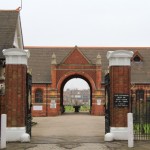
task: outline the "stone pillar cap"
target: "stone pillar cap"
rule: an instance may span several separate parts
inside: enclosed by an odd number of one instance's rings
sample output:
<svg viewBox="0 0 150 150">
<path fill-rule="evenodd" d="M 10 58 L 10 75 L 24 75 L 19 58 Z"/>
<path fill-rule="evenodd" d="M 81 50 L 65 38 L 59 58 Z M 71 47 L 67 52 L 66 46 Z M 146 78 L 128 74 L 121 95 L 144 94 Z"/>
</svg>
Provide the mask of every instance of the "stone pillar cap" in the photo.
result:
<svg viewBox="0 0 150 150">
<path fill-rule="evenodd" d="M 121 50 L 117 50 L 115 51 L 108 51 L 107 54 L 107 59 L 111 58 L 112 57 L 118 57 L 127 58 L 131 58 L 133 55 L 134 54 L 133 51 Z"/>
<path fill-rule="evenodd" d="M 29 58 L 30 57 L 30 53 L 29 50 L 25 50 L 16 48 L 11 48 L 9 49 L 5 49 L 3 50 L 3 54 L 6 56 L 10 55 L 13 56 L 21 56 L 25 55 Z"/>
<path fill-rule="evenodd" d="M 124 50 L 117 50 L 115 51 L 108 51 L 107 54 L 107 59 L 109 59 L 109 66 L 130 66 L 130 60 L 134 53 L 132 51 Z"/>
<path fill-rule="evenodd" d="M 6 64 L 23 64 L 27 65 L 27 60 L 30 56 L 30 52 L 27 50 L 20 49 L 16 48 L 12 48 L 8 49 L 5 49 L 2 51 L 4 56 L 6 57 Z"/>
</svg>

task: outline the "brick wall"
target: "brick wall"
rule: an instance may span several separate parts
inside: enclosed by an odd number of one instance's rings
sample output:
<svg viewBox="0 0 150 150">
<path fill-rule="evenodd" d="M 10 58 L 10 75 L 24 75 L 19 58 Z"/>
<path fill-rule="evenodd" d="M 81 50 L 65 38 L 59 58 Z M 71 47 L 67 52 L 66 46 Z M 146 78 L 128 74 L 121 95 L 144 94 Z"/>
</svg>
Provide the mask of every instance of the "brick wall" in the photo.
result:
<svg viewBox="0 0 150 150">
<path fill-rule="evenodd" d="M 6 65 L 6 72 L 5 76 L 6 76 L 5 84 L 6 96 L 5 94 L 6 108 L 5 108 L 7 115 L 7 126 L 10 127 L 21 127 L 25 125 L 25 115 L 26 97 L 26 74 L 27 70 L 26 65 Z"/>
<path fill-rule="evenodd" d="M 104 115 L 104 96 L 101 87 L 101 66 L 99 65 L 94 65 L 89 62 L 77 48 L 75 48 L 75 50 L 61 63 L 63 64 L 53 64 L 49 67 L 51 67 L 51 79 L 52 83 L 49 87 L 46 93 L 46 88 L 45 84 L 38 84 L 34 85 L 32 90 L 33 116 L 55 116 L 60 114 L 62 107 L 62 89 L 66 82 L 70 80 L 72 78 L 79 77 L 83 79 L 89 83 L 92 93 L 91 92 L 92 109 L 91 113 L 94 115 Z M 45 92 L 47 96 L 43 97 L 43 102 L 42 104 L 36 104 L 34 103 L 35 95 L 35 91 L 37 88 L 41 88 L 45 96 Z M 56 103 L 56 108 L 51 108 L 50 103 L 55 101 Z M 103 101 L 101 106 L 97 105 L 97 99 L 102 99 L 102 101 Z M 36 105 L 38 106 L 38 105 L 42 106 L 42 110 L 36 110 L 34 109 Z M 94 93 L 98 92 L 97 93 L 97 94 Z"/>
<path fill-rule="evenodd" d="M 46 105 L 48 98 L 48 88 L 49 86 L 45 84 L 32 84 L 32 116 L 46 116 L 46 112 L 47 114 L 46 109 Z M 36 103 L 35 100 L 35 93 L 37 89 L 38 91 L 38 89 L 42 90 L 43 94 L 43 97 L 42 98 L 43 102 L 41 103 Z"/>
<path fill-rule="evenodd" d="M 126 127 L 127 125 L 127 113 L 129 112 L 129 108 L 127 107 L 115 107 L 114 104 L 113 97 L 114 95 L 119 93 L 122 94 L 129 94 L 130 96 L 130 85 L 131 81 L 130 76 L 130 66 L 113 66 L 111 67 L 110 68 L 110 86 L 111 84 L 110 91 L 111 94 L 110 99 L 110 103 L 111 119 L 111 126 L 114 127 Z"/>
<path fill-rule="evenodd" d="M 33 117 L 42 116 L 56 116 L 60 114 L 60 102 L 57 97 L 58 97 L 58 95 L 57 90 L 53 89 L 51 86 L 51 84 L 32 84 L 32 115 Z M 43 102 L 41 103 L 36 103 L 35 100 L 35 93 L 37 89 L 38 91 L 38 89 L 42 90 L 43 94 L 43 98 L 42 96 Z M 51 106 L 50 105 L 52 100 L 56 100 L 56 108 L 51 108 Z"/>
<path fill-rule="evenodd" d="M 82 72 L 83 72 L 87 74 L 92 78 L 95 83 L 96 83 L 96 66 L 90 65 L 79 65 L 81 66 L 77 65 L 59 65 L 55 68 L 57 69 L 56 80 L 57 84 L 58 82 L 62 77 L 64 75 L 68 73 L 69 72 L 76 72 L 77 75 L 79 71 L 79 73 Z M 53 75 L 56 73 L 54 72 L 51 74 Z M 98 83 L 100 81 L 99 79 Z"/>
</svg>

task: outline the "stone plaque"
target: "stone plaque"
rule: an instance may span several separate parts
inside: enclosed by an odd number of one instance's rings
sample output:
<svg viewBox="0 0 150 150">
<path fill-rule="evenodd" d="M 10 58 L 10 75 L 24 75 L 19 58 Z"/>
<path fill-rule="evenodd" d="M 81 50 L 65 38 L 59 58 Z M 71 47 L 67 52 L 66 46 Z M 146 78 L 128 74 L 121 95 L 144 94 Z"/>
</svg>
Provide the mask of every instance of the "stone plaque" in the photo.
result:
<svg viewBox="0 0 150 150">
<path fill-rule="evenodd" d="M 114 97 L 114 107 L 128 107 L 129 105 L 129 95 L 127 94 L 115 94 Z"/>
</svg>

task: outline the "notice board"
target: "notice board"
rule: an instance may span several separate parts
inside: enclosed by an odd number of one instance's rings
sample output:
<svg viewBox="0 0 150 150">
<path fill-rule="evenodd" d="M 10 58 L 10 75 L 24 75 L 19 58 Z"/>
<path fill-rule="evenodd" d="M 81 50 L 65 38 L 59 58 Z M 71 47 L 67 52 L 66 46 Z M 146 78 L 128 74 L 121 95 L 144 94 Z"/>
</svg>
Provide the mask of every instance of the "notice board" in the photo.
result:
<svg viewBox="0 0 150 150">
<path fill-rule="evenodd" d="M 129 95 L 127 94 L 115 94 L 114 97 L 114 107 L 129 107 Z"/>
</svg>

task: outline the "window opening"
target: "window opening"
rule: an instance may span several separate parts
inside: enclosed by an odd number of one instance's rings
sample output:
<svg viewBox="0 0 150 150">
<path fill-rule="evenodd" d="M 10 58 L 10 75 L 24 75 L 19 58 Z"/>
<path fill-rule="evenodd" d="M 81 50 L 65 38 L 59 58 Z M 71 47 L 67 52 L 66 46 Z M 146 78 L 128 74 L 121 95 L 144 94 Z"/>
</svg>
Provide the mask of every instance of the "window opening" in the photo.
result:
<svg viewBox="0 0 150 150">
<path fill-rule="evenodd" d="M 140 101 L 144 100 L 144 90 L 137 90 L 136 93 L 136 99 Z"/>
<path fill-rule="evenodd" d="M 43 94 L 42 90 L 38 89 L 37 91 L 36 89 L 35 96 L 35 103 L 42 103 L 43 101 Z"/>
</svg>

